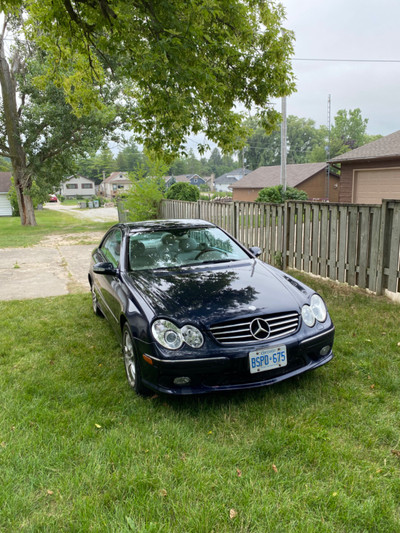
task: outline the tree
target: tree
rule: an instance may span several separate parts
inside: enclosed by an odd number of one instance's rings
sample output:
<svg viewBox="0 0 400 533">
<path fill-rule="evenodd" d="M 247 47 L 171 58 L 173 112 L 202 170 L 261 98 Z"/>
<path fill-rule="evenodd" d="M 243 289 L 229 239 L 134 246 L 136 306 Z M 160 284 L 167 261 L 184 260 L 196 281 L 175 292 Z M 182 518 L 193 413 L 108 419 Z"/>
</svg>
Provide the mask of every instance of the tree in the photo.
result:
<svg viewBox="0 0 400 533">
<path fill-rule="evenodd" d="M 118 171 L 127 172 L 133 172 L 139 168 L 145 162 L 145 158 L 143 154 L 132 140 L 130 140 L 127 145 L 118 154 L 116 158 L 116 167 Z"/>
<path fill-rule="evenodd" d="M 321 126 L 318 132 L 319 140 L 310 154 L 310 162 L 319 162 L 326 161 L 328 157 L 328 143 L 329 145 L 329 157 L 330 159 L 351 150 L 359 147 L 380 137 L 381 136 L 370 136 L 366 134 L 366 128 L 368 123 L 368 119 L 363 119 L 360 108 L 348 111 L 344 109 L 339 110 L 334 118 L 334 124 L 329 135 L 327 126 Z"/>
<path fill-rule="evenodd" d="M 182 182 L 178 182 L 173 184 L 167 191 L 166 196 L 167 199 L 175 200 L 188 201 L 196 202 L 200 197 L 200 193 L 199 189 L 195 186 L 189 183 Z"/>
<path fill-rule="evenodd" d="M 261 166 L 266 166 L 279 165 L 281 161 L 281 134 L 280 129 L 275 129 L 271 134 L 266 134 L 258 122 L 250 119 L 249 124 L 253 129 L 253 133 L 248 139 L 248 145 L 245 152 L 245 158 L 246 166 L 254 170 Z M 287 163 L 292 164 L 308 162 L 310 154 L 313 149 L 318 142 L 319 139 L 314 120 L 297 117 L 291 114 L 287 119 Z"/>
<path fill-rule="evenodd" d="M 226 152 L 231 152 L 244 143 L 243 115 L 236 110 L 238 102 L 256 111 L 264 128 L 271 129 L 278 123 L 280 115 L 270 104 L 271 99 L 290 94 L 294 89 L 294 79 L 290 62 L 293 51 L 293 33 L 282 28 L 284 7 L 269 0 L 165 0 L 161 2 L 134 2 L 130 0 L 93 0 L 86 2 L 79 0 L 1 0 L 1 7 L 12 10 L 25 8 L 25 33 L 49 54 L 47 77 L 63 88 L 76 112 L 80 114 L 103 105 L 103 86 L 109 82 L 120 89 L 120 99 L 129 115 L 127 119 L 139 143 L 157 152 L 168 151 L 173 154 L 184 150 L 184 140 L 188 134 L 202 132 Z M 208 145 L 204 142 L 200 150 Z"/>
<path fill-rule="evenodd" d="M 31 43 L 18 41 L 18 32 L 21 26 L 21 20 L 7 16 L 4 21 L 0 36 L 0 82 L 2 94 L 0 121 L 0 156 L 10 158 L 11 162 L 20 217 L 22 225 L 36 225 L 32 195 L 34 184 L 40 191 L 47 185 L 50 191 L 53 186 L 57 186 L 69 170 L 73 170 L 76 156 L 98 147 L 106 135 L 114 130 L 119 124 L 111 104 L 107 110 L 92 109 L 90 113 L 79 116 L 72 112 L 72 106 L 66 102 L 63 89 L 49 82 L 42 75 L 48 67 L 49 58 L 46 54 Z M 8 57 L 5 47 L 6 31 L 11 24 L 16 41 Z M 112 93 L 104 88 L 105 98 L 112 99 Z"/>
<path fill-rule="evenodd" d="M 363 119 L 359 108 L 348 111 L 344 109 L 339 110 L 336 115 L 334 121 L 334 125 L 332 128 L 332 137 L 341 140 L 344 146 L 346 146 L 348 150 L 351 150 L 361 146 L 366 143 L 366 130 L 368 119 Z"/>
</svg>

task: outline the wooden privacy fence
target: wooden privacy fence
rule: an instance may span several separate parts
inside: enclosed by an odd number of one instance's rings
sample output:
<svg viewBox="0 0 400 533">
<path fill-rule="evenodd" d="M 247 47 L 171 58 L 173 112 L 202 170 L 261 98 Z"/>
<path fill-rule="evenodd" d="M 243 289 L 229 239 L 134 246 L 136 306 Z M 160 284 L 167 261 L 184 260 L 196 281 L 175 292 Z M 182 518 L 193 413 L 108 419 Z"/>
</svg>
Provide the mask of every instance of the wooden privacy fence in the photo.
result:
<svg viewBox="0 0 400 533">
<path fill-rule="evenodd" d="M 400 201 L 384 200 L 382 205 L 364 205 L 303 202 L 287 202 L 281 205 L 247 202 L 220 203 L 203 201 L 195 202 L 187 202 L 163 200 L 160 207 L 160 218 L 201 218 L 215 223 L 236 237 L 245 247 L 258 246 L 263 250 L 262 260 L 284 269 L 287 267 L 368 289 L 380 295 L 385 289 L 393 293 L 400 293 Z"/>
</svg>

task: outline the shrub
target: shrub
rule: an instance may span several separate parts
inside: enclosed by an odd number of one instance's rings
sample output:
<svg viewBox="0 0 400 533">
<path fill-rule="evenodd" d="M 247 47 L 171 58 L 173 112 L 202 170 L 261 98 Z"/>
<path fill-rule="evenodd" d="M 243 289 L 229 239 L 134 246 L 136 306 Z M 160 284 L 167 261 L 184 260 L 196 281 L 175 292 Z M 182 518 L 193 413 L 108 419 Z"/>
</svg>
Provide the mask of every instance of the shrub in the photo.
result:
<svg viewBox="0 0 400 533">
<path fill-rule="evenodd" d="M 200 192 L 198 188 L 192 184 L 183 182 L 179 182 L 172 185 L 168 190 L 166 196 L 167 199 L 187 201 L 197 202 L 200 196 Z"/>
<path fill-rule="evenodd" d="M 128 213 L 128 219 L 131 221 L 149 220 L 157 218 L 159 205 L 164 196 L 165 188 L 165 183 L 162 177 L 166 171 L 166 166 L 161 160 L 149 158 L 149 169 L 142 166 L 138 167 L 135 171 L 128 174 L 132 184 L 130 190 L 118 196 L 123 200 L 124 208 Z"/>
<path fill-rule="evenodd" d="M 282 185 L 277 185 L 279 186 L 268 187 L 261 190 L 255 202 L 273 203 L 278 204 L 283 203 L 288 200 L 308 200 L 307 192 L 291 187 L 287 187 L 285 192 Z"/>
</svg>

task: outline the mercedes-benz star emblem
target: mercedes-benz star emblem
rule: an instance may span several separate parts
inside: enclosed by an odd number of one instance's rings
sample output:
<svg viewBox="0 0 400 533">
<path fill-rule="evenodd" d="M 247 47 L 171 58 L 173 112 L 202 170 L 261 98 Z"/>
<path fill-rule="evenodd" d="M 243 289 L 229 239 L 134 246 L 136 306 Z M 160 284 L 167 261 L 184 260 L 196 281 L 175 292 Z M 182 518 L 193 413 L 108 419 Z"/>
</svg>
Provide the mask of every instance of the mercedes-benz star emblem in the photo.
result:
<svg viewBox="0 0 400 533">
<path fill-rule="evenodd" d="M 251 322 L 250 327 L 250 331 L 253 337 L 258 340 L 264 340 L 268 338 L 270 334 L 270 328 L 266 320 L 260 318 L 256 318 Z"/>
</svg>

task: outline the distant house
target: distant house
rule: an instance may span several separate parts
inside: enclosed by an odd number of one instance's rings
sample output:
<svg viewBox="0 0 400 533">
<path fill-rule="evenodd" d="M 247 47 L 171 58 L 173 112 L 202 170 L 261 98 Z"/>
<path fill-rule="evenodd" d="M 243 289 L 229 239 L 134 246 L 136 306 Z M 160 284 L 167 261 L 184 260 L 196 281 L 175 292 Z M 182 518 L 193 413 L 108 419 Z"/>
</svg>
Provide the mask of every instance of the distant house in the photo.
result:
<svg viewBox="0 0 400 533">
<path fill-rule="evenodd" d="M 339 201 L 345 203 L 368 204 L 380 204 L 383 199 L 400 199 L 400 130 L 336 157 L 329 162 L 333 165 L 340 165 L 341 172 Z"/>
<path fill-rule="evenodd" d="M 102 195 L 109 198 L 113 198 L 122 192 L 129 190 L 132 184 L 128 177 L 127 172 L 112 172 L 100 185 L 99 190 Z"/>
<path fill-rule="evenodd" d="M 309 199 L 326 199 L 327 177 L 327 163 L 305 163 L 303 164 L 291 164 L 286 166 L 286 176 L 287 186 L 303 190 L 307 193 Z M 232 185 L 233 197 L 233 201 L 255 201 L 263 188 L 280 185 L 281 166 L 277 166 L 263 166 L 250 173 Z M 329 201 L 333 202 L 337 202 L 339 197 L 339 176 L 335 173 L 330 173 L 329 178 Z"/>
<path fill-rule="evenodd" d="M 238 168 L 240 169 L 233 170 L 222 175 L 215 179 L 214 183 L 214 187 L 215 191 L 220 192 L 232 192 L 231 186 L 238 181 L 251 172 L 250 170 L 242 168 Z"/>
<path fill-rule="evenodd" d="M 165 176 L 164 178 L 167 188 L 171 187 L 175 183 L 183 182 L 192 184 L 198 187 L 202 185 L 206 184 L 207 180 L 201 177 L 197 174 L 189 174 L 185 175 L 181 175 L 175 176 L 173 175 L 169 176 Z"/>
<path fill-rule="evenodd" d="M 0 172 L 0 216 L 12 216 L 12 207 L 10 202 L 8 198 L 8 193 L 11 187 L 11 172 Z"/>
<path fill-rule="evenodd" d="M 92 197 L 96 195 L 96 187 L 94 181 L 88 178 L 81 176 L 70 176 L 66 181 L 61 184 L 59 194 L 66 198 L 87 197 Z"/>
</svg>

